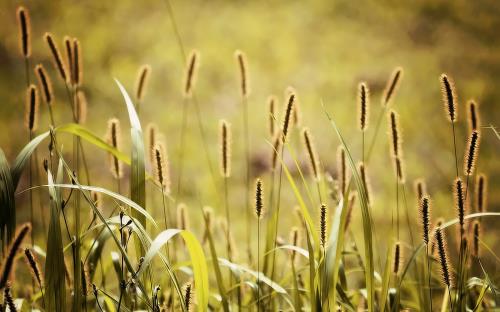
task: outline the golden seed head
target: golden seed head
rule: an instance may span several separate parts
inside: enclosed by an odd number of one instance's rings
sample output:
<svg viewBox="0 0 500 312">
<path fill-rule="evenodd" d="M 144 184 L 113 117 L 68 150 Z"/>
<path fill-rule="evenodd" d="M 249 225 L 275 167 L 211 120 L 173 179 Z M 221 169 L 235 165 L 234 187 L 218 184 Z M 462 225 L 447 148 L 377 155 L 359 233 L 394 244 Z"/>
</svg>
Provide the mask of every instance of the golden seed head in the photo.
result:
<svg viewBox="0 0 500 312">
<path fill-rule="evenodd" d="M 465 152 L 464 161 L 464 173 L 467 177 L 468 176 L 472 175 L 474 171 L 477 157 L 479 151 L 480 139 L 480 135 L 478 131 L 477 130 L 473 130 L 471 134 L 467 143 L 467 148 Z"/>
<path fill-rule="evenodd" d="M 365 82 L 361 82 L 358 86 L 358 109 L 359 127 L 361 131 L 365 131 L 367 129 L 369 120 L 369 90 L 366 83 Z"/>
<path fill-rule="evenodd" d="M 316 181 L 320 181 L 321 180 L 321 176 L 319 167 L 318 158 L 316 152 L 315 147 L 310 134 L 309 133 L 309 129 L 305 128 L 303 128 L 302 133 L 304 145 L 306 149 L 307 153 L 309 157 L 309 162 L 311 170 Z"/>
<path fill-rule="evenodd" d="M 402 261 L 402 251 L 400 242 L 396 242 L 395 245 L 394 253 L 393 266 L 393 273 L 397 275 L 399 272 L 401 267 Z"/>
<path fill-rule="evenodd" d="M 154 170 L 156 181 L 162 186 L 164 194 L 170 194 L 170 186 L 171 184 L 168 163 L 168 159 L 166 150 L 165 145 L 160 142 L 156 142 L 153 148 L 154 162 Z"/>
<path fill-rule="evenodd" d="M 289 96 L 287 104 L 283 122 L 282 135 L 283 142 L 287 141 L 286 140 L 287 134 L 289 129 L 290 121 L 294 107 L 295 95 L 296 94 L 292 93 Z"/>
<path fill-rule="evenodd" d="M 117 118 L 113 118 L 108 121 L 108 128 L 106 137 L 108 144 L 115 148 L 115 149 L 120 150 L 121 144 L 121 136 L 120 123 Z M 112 174 L 115 179 L 120 179 L 123 175 L 122 164 L 117 157 L 110 153 L 110 169 Z"/>
<path fill-rule="evenodd" d="M 246 55 L 242 52 L 242 51 L 239 50 L 235 51 L 235 53 L 236 61 L 237 59 L 240 75 L 240 79 L 241 93 L 243 97 L 247 97 L 248 96 L 250 91 L 249 89 L 249 85 L 248 72 L 247 73 L 248 68 Z"/>
<path fill-rule="evenodd" d="M 198 68 L 199 58 L 199 52 L 196 50 L 192 50 L 187 60 L 185 77 L 184 90 L 184 96 L 187 98 L 191 97 L 194 86 L 196 82 Z"/>
<path fill-rule="evenodd" d="M 224 120 L 220 120 L 220 135 L 221 157 L 221 163 L 220 167 L 221 171 L 221 175 L 226 178 L 230 177 L 231 173 L 231 132 L 230 124 Z"/>
<path fill-rule="evenodd" d="M 391 77 L 387 82 L 386 86 L 383 93 L 382 100 L 382 106 L 387 106 L 393 97 L 396 92 L 398 88 L 403 75 L 403 71 L 402 67 L 398 67 L 392 72 Z"/>
<path fill-rule="evenodd" d="M 136 99 L 139 103 L 140 102 L 142 101 L 146 93 L 147 86 L 149 81 L 149 79 L 151 72 L 151 66 L 146 64 L 141 66 L 138 72 L 138 73 L 135 86 L 135 93 Z"/>
<path fill-rule="evenodd" d="M 61 56 L 60 52 L 53 38 L 52 34 L 47 32 L 44 37 L 48 45 L 53 57 L 53 62 L 55 67 L 58 71 L 61 78 L 65 83 L 69 82 L 69 79 L 68 68 L 66 64 L 63 60 Z"/>
<path fill-rule="evenodd" d="M 30 41 L 31 27 L 29 11 L 22 6 L 17 7 L 17 18 L 19 26 L 19 44 L 21 53 L 25 58 L 29 58 L 31 55 L 31 43 Z"/>
<path fill-rule="evenodd" d="M 479 107 L 475 101 L 471 99 L 468 103 L 468 120 L 469 132 L 471 132 L 475 130 L 479 132 L 480 132 L 481 122 L 480 123 Z"/>
<path fill-rule="evenodd" d="M 344 146 L 340 145 L 337 148 L 337 173 L 338 179 L 340 182 L 340 190 L 342 194 L 343 197 L 347 189 L 347 173 L 346 158 Z"/>
<path fill-rule="evenodd" d="M 26 97 L 25 118 L 25 125 L 27 129 L 31 132 L 36 131 L 38 123 L 38 118 L 39 100 L 38 91 L 35 85 L 31 84 L 28 89 Z"/>
<path fill-rule="evenodd" d="M 453 123 L 456 122 L 457 114 L 457 98 L 455 89 L 453 81 L 447 75 L 443 73 L 440 77 L 441 85 L 442 96 L 445 109 L 446 113 L 447 111 L 448 120 Z"/>
<path fill-rule="evenodd" d="M 255 201 L 255 213 L 258 219 L 260 219 L 262 217 L 263 211 L 263 192 L 262 181 L 259 177 L 256 181 Z"/>
<path fill-rule="evenodd" d="M 42 92 L 44 100 L 47 104 L 51 105 L 53 104 L 54 96 L 52 84 L 52 82 L 45 69 L 42 64 L 38 64 L 35 68 L 35 72 L 38 79 L 39 85 L 40 90 L 44 91 Z"/>
<path fill-rule="evenodd" d="M 184 203 L 180 203 L 177 207 L 177 228 L 183 230 L 189 230 L 189 213 L 187 209 L 187 207 Z"/>
</svg>

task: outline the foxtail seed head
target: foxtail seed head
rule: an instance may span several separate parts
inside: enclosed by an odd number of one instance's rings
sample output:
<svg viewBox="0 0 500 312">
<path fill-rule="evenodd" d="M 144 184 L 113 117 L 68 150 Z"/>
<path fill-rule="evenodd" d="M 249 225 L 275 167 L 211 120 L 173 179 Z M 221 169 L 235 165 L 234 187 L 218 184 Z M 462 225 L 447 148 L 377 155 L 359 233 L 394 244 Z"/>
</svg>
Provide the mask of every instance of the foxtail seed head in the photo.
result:
<svg viewBox="0 0 500 312">
<path fill-rule="evenodd" d="M 346 157 L 344 147 L 340 144 L 337 148 L 337 171 L 338 179 L 340 182 L 340 190 L 342 194 L 343 197 L 345 193 L 347 186 L 347 174 Z"/>
<path fill-rule="evenodd" d="M 7 282 L 10 278 L 12 271 L 13 273 L 13 268 L 15 261 L 16 255 L 24 239 L 31 230 L 31 226 L 28 222 L 19 227 L 17 233 L 11 243 L 8 249 L 7 254 L 2 264 L 2 268 L 0 272 L 0 290 L 6 286 Z"/>
<path fill-rule="evenodd" d="M 276 96 L 271 95 L 268 99 L 269 127 L 270 137 L 274 137 L 276 129 L 275 128 L 276 118 L 277 120 L 276 109 L 278 100 L 277 100 Z"/>
<path fill-rule="evenodd" d="M 415 192 L 417 195 L 417 199 L 420 201 L 425 194 L 427 194 L 427 188 L 424 179 L 417 179 L 416 181 L 415 179 L 414 186 Z"/>
<path fill-rule="evenodd" d="M 282 135 L 283 142 L 285 142 L 289 128 L 290 123 L 290 119 L 292 116 L 292 114 L 294 107 L 295 94 L 291 93 L 288 98 L 288 102 L 285 113 L 283 122 Z"/>
<path fill-rule="evenodd" d="M 479 212 L 483 212 L 487 211 L 487 189 L 488 183 L 487 178 L 485 174 L 482 173 L 478 175 L 476 185 L 476 211 Z"/>
<path fill-rule="evenodd" d="M 242 51 L 238 50 L 235 53 L 236 61 L 237 59 L 240 75 L 240 79 L 241 93 L 243 97 L 247 97 L 249 94 L 249 85 L 247 69 L 247 67 L 248 69 L 246 56 Z"/>
<path fill-rule="evenodd" d="M 189 217 L 187 207 L 184 203 L 180 203 L 177 207 L 177 225 L 178 229 L 185 230 L 189 230 Z"/>
<path fill-rule="evenodd" d="M 447 111 L 448 120 L 453 123 L 456 122 L 457 114 L 457 98 L 455 89 L 453 81 L 445 73 L 440 76 L 442 96 L 445 109 L 446 113 Z"/>
<path fill-rule="evenodd" d="M 396 157 L 400 156 L 401 152 L 401 132 L 399 128 L 399 117 L 397 113 L 393 110 L 392 109 L 389 113 L 388 118 L 389 116 L 390 132 L 391 145 L 392 157 Z"/>
<path fill-rule="evenodd" d="M 35 85 L 31 84 L 27 91 L 26 101 L 25 116 L 25 125 L 27 129 L 31 132 L 36 131 L 38 122 L 38 110 L 39 106 L 38 91 Z"/>
<path fill-rule="evenodd" d="M 37 281 L 40 287 L 43 287 L 43 276 L 39 266 L 36 258 L 32 251 L 28 248 L 24 248 L 25 259 L 27 264 L 30 269 L 33 279 Z"/>
<path fill-rule="evenodd" d="M 365 82 L 361 82 L 358 87 L 358 109 L 359 127 L 361 131 L 365 131 L 366 130 L 368 126 L 369 116 L 369 90 Z"/>
<path fill-rule="evenodd" d="M 423 242 L 427 245 L 429 244 L 430 227 L 431 209 L 430 197 L 427 195 L 423 197 L 422 196 L 420 203 L 419 211 L 421 220 Z"/>
<path fill-rule="evenodd" d="M 30 17 L 28 10 L 21 6 L 17 7 L 17 18 L 19 26 L 19 44 L 21 53 L 25 58 L 29 58 L 31 55 L 31 40 L 30 36 L 31 32 Z"/>
<path fill-rule="evenodd" d="M 468 120 L 469 132 L 471 132 L 475 130 L 479 132 L 480 132 L 480 121 L 479 108 L 477 104 L 474 100 L 470 100 L 468 104 Z"/>
<path fill-rule="evenodd" d="M 320 242 L 323 248 L 325 247 L 326 243 L 327 222 L 327 208 L 325 204 L 322 204 L 320 208 Z"/>
<path fill-rule="evenodd" d="M 464 159 L 464 173 L 466 176 L 470 176 L 474 172 L 476 160 L 478 154 L 480 141 L 480 135 L 478 131 L 477 130 L 473 130 L 467 143 L 467 147 L 466 152 Z"/>
<path fill-rule="evenodd" d="M 83 73 L 82 66 L 83 68 L 82 58 L 82 54 L 80 41 L 74 37 L 73 42 L 73 64 L 71 65 L 72 81 L 75 86 L 79 86 L 82 84 L 83 78 Z"/>
<path fill-rule="evenodd" d="M 8 307 L 10 312 L 17 312 L 18 310 L 14 301 L 12 294 L 12 286 L 10 281 L 6 283 L 4 291 L 4 296 L 5 306 Z"/>
<path fill-rule="evenodd" d="M 400 242 L 396 242 L 395 244 L 393 264 L 393 273 L 397 275 L 399 273 L 402 261 L 402 252 Z"/>
<path fill-rule="evenodd" d="M 166 194 L 170 194 L 170 186 L 171 184 L 169 171 L 167 154 L 165 146 L 160 142 L 156 142 L 153 148 L 154 162 L 154 170 L 156 179 L 158 183 L 162 186 L 163 190 Z"/>
<path fill-rule="evenodd" d="M 304 128 L 302 132 L 304 143 L 305 146 L 309 157 L 309 161 L 310 167 L 316 181 L 320 181 L 321 177 L 319 169 L 319 166 L 316 151 L 308 129 Z"/>
<path fill-rule="evenodd" d="M 42 64 L 38 64 L 35 68 L 35 72 L 38 79 L 39 85 L 40 90 L 42 90 L 43 98 L 45 102 L 49 105 L 53 104 L 54 97 L 52 84 L 51 80 Z"/>
<path fill-rule="evenodd" d="M 139 103 L 140 102 L 142 101 L 145 95 L 151 71 L 151 66 L 146 64 L 141 66 L 138 72 L 138 73 L 135 86 L 135 93 L 136 99 Z"/>
<path fill-rule="evenodd" d="M 263 194 L 262 181 L 259 177 L 256 181 L 255 203 L 255 213 L 258 219 L 260 219 L 262 217 L 263 211 Z"/>
<path fill-rule="evenodd" d="M 45 32 L 45 40 L 47 43 L 51 51 L 53 57 L 53 61 L 56 68 L 57 69 L 62 80 L 66 83 L 70 80 L 69 79 L 68 69 L 65 62 L 64 62 L 62 58 L 59 50 L 53 38 L 52 34 L 47 32 L 46 34 Z M 70 65 L 71 67 L 71 63 L 69 63 Z"/>
<path fill-rule="evenodd" d="M 446 239 L 444 233 L 441 228 L 437 228 L 435 232 L 435 237 L 437 248 L 438 255 L 441 271 L 442 283 L 451 289 L 453 286 L 453 282 L 451 273 L 451 269 L 448 257 L 447 246 Z"/>
<path fill-rule="evenodd" d="M 199 54 L 197 50 L 192 50 L 187 61 L 186 68 L 184 88 L 184 95 L 186 98 L 190 98 L 192 96 L 192 92 L 195 84 L 197 75 L 199 59 Z"/>
<path fill-rule="evenodd" d="M 475 220 L 473 224 L 473 251 L 472 253 L 474 257 L 479 258 L 480 254 L 479 242 L 480 230 L 480 222 L 477 220 Z"/>
<path fill-rule="evenodd" d="M 387 82 L 386 86 L 383 93 L 382 100 L 382 106 L 387 106 L 393 97 L 396 92 L 398 88 L 403 75 L 403 71 L 402 67 L 398 67 L 392 72 L 391 77 Z"/>
<path fill-rule="evenodd" d="M 108 128 L 106 138 L 107 136 L 107 142 L 116 149 L 119 150 L 121 145 L 121 138 L 120 123 L 117 118 L 113 118 L 108 121 Z M 110 154 L 110 169 L 112 174 L 115 179 L 120 179 L 123 175 L 122 164 L 116 156 Z"/>
<path fill-rule="evenodd" d="M 226 178 L 231 176 L 231 135 L 230 124 L 224 120 L 220 120 L 220 136 L 221 158 L 220 167 L 221 171 L 221 175 Z"/>
<path fill-rule="evenodd" d="M 459 221 L 460 232 L 460 236 L 463 237 L 465 233 L 465 223 L 466 205 L 464 195 L 464 191 L 463 182 L 461 178 L 456 178 L 454 182 L 454 192 L 455 206 L 457 210 L 457 213 Z"/>
</svg>

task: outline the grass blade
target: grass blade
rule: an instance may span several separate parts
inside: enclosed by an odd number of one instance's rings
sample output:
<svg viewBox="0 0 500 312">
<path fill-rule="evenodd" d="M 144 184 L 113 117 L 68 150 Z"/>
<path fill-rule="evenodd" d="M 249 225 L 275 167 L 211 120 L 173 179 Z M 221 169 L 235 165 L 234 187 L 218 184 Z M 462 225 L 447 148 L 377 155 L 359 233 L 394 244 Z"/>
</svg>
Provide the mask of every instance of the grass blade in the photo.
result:
<svg viewBox="0 0 500 312">
<path fill-rule="evenodd" d="M 0 219 L 0 239 L 3 245 L 2 250 L 11 239 L 15 232 L 16 220 L 15 200 L 14 196 L 15 188 L 14 186 L 10 168 L 4 153 L 0 147 Z"/>
</svg>

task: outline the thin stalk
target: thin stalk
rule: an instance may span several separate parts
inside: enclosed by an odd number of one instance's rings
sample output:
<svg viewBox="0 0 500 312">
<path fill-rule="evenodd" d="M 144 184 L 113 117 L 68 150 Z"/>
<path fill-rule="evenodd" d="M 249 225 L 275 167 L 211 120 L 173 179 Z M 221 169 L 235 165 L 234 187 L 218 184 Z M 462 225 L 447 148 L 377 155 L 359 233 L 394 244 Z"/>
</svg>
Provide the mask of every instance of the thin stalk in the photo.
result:
<svg viewBox="0 0 500 312">
<path fill-rule="evenodd" d="M 185 98 L 183 102 L 182 113 L 182 121 L 180 135 L 180 143 L 178 160 L 179 168 L 179 172 L 177 180 L 177 193 L 176 200 L 180 199 L 181 191 L 182 179 L 183 171 L 183 167 L 184 161 L 183 163 L 185 144 L 185 135 L 187 124 L 187 117 L 189 101 L 188 102 Z"/>
<path fill-rule="evenodd" d="M 257 225 L 257 250 L 257 288 L 258 292 L 257 299 L 257 312 L 261 311 L 260 310 L 260 218 L 258 218 Z"/>
<path fill-rule="evenodd" d="M 431 262 L 429 258 L 429 247 L 427 242 L 426 247 L 426 253 L 425 257 L 427 262 L 428 278 L 429 295 L 430 307 L 430 311 L 432 312 L 433 310 L 432 294 L 431 281 Z"/>
<path fill-rule="evenodd" d="M 374 147 L 377 140 L 381 124 L 381 122 L 387 110 L 387 105 L 383 107 L 383 110 L 381 110 L 377 119 L 375 130 L 375 132 L 373 136 L 369 147 L 367 152 L 366 159 L 367 164 L 370 158 Z"/>
<path fill-rule="evenodd" d="M 456 140 L 455 129 L 454 122 L 452 122 L 452 129 L 453 137 L 454 153 L 455 161 L 456 173 L 456 177 L 460 176 L 459 175 L 458 170 L 458 160 L 457 155 Z"/>
<path fill-rule="evenodd" d="M 249 142 L 248 107 L 248 101 L 246 97 L 242 95 L 243 113 L 243 122 L 244 148 L 246 167 L 246 174 L 245 181 L 246 179 L 245 212 L 246 234 L 247 250 L 250 257 L 250 210 L 249 206 L 250 190 L 250 159 Z"/>
<path fill-rule="evenodd" d="M 226 218 L 227 228 L 226 234 L 227 254 L 228 258 L 232 263 L 232 258 L 230 248 L 230 239 L 231 227 L 229 206 L 228 199 L 228 184 L 227 182 L 228 178 L 224 176 L 224 202 Z M 231 277 L 231 272 L 229 272 L 230 274 L 229 276 Z"/>
</svg>

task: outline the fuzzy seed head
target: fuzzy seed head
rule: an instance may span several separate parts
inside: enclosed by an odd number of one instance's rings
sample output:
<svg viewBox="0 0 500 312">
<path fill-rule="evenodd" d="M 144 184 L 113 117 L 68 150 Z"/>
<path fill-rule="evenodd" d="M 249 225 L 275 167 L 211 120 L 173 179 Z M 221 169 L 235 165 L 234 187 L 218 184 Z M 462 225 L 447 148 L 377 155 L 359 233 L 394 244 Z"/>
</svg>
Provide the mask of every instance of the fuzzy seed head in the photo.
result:
<svg viewBox="0 0 500 312">
<path fill-rule="evenodd" d="M 382 96 L 382 106 L 387 106 L 393 97 L 396 92 L 398 88 L 403 75 L 403 71 L 402 67 L 397 67 L 393 72 L 390 79 L 388 80 Z"/>
<path fill-rule="evenodd" d="M 37 281 L 40 287 L 43 287 L 43 276 L 39 266 L 36 258 L 32 251 L 28 248 L 24 248 L 25 259 L 27 264 L 30 269 L 30 273 L 32 274 L 33 279 Z"/>
<path fill-rule="evenodd" d="M 367 201 L 370 205 L 371 195 L 370 188 L 371 190 L 369 179 L 367 174 L 365 165 L 363 163 L 359 163 L 358 166 L 358 168 L 363 185 L 363 187 L 365 191 Z"/>
<path fill-rule="evenodd" d="M 17 312 L 18 310 L 12 295 L 12 288 L 10 281 L 6 284 L 4 291 L 4 296 L 5 306 L 9 308 L 9 312 Z"/>
<path fill-rule="evenodd" d="M 5 287 L 12 274 L 16 255 L 24 239 L 31 230 L 31 226 L 28 222 L 19 227 L 17 233 L 11 243 L 9 247 L 5 258 L 2 262 L 2 268 L 0 272 L 0 289 Z"/>
<path fill-rule="evenodd" d="M 325 247 L 326 243 L 327 222 L 327 208 L 325 204 L 322 204 L 320 208 L 320 242 L 323 248 Z"/>
<path fill-rule="evenodd" d="M 256 180 L 256 182 L 255 203 L 255 213 L 258 219 L 260 219 L 262 217 L 263 211 L 263 194 L 262 181 L 260 178 Z"/>
<path fill-rule="evenodd" d="M 235 56 L 238 64 L 240 76 L 241 96 L 246 97 L 249 95 L 249 85 L 247 69 L 247 67 L 248 69 L 246 56 L 242 51 L 238 50 L 235 52 Z"/>
<path fill-rule="evenodd" d="M 369 90 L 366 83 L 365 82 L 361 82 L 358 87 L 358 109 L 359 127 L 361 131 L 365 131 L 366 130 L 368 126 L 369 116 Z"/>
<path fill-rule="evenodd" d="M 73 64 L 71 65 L 72 81 L 75 86 L 79 86 L 82 84 L 83 78 L 83 72 L 82 67 L 83 65 L 82 60 L 82 56 L 81 45 L 78 39 L 74 38 L 72 44 L 73 42 Z"/>
<path fill-rule="evenodd" d="M 189 284 L 186 284 L 184 292 L 184 302 L 186 311 L 190 312 L 191 311 L 192 311 L 193 292 L 191 283 L 187 283 Z"/>
<path fill-rule="evenodd" d="M 231 133 L 230 124 L 224 120 L 220 120 L 220 135 L 221 157 L 221 164 L 220 162 L 221 175 L 225 178 L 230 177 L 231 173 Z"/>
<path fill-rule="evenodd" d="M 439 261 L 441 269 L 441 275 L 443 284 L 450 288 L 453 287 L 453 284 L 451 272 L 451 266 L 449 262 L 448 255 L 446 239 L 444 233 L 441 228 L 437 228 L 435 232 L 435 238 L 436 242 Z"/>
<path fill-rule="evenodd" d="M 427 188 L 424 179 L 417 179 L 416 181 L 415 179 L 414 186 L 415 192 L 417 195 L 417 199 L 420 200 L 421 200 L 424 195 L 427 194 Z"/>
<path fill-rule="evenodd" d="M 285 91 L 285 98 L 289 98 L 291 96 L 290 95 L 294 94 L 294 101 L 292 115 L 290 122 L 290 126 L 300 127 L 302 119 L 302 115 L 300 109 L 300 104 L 296 89 L 291 86 L 288 86 Z"/>
<path fill-rule="evenodd" d="M 431 206 L 430 199 L 428 195 L 422 197 L 420 203 L 419 211 L 420 215 L 420 219 L 421 223 L 422 231 L 423 242 L 427 245 L 429 244 L 430 226 L 431 212 Z"/>
<path fill-rule="evenodd" d="M 402 252 L 400 242 L 396 242 L 395 245 L 394 253 L 393 266 L 393 273 L 397 275 L 399 272 L 401 267 L 402 259 Z"/>
<path fill-rule="evenodd" d="M 396 173 L 399 183 L 403 184 L 404 182 L 405 184 L 405 179 L 404 164 L 402 159 L 400 158 L 402 157 L 396 157 L 394 158 L 395 164 Z"/>
<path fill-rule="evenodd" d="M 343 197 L 345 193 L 347 188 L 347 173 L 346 158 L 344 146 L 340 145 L 337 148 L 337 172 L 338 178 L 340 182 L 340 190 L 342 194 Z"/>
<path fill-rule="evenodd" d="M 171 189 L 170 186 L 171 184 L 170 177 L 167 154 L 165 146 L 160 142 L 156 142 L 153 148 L 154 160 L 154 170 L 156 181 L 162 186 L 164 194 L 170 194 Z"/>
<path fill-rule="evenodd" d="M 38 123 L 38 116 L 39 100 L 38 91 L 35 85 L 31 84 L 27 91 L 26 101 L 25 116 L 25 125 L 28 131 L 32 132 L 36 131 Z"/>
<path fill-rule="evenodd" d="M 106 137 L 109 144 L 116 149 L 120 151 L 121 143 L 121 136 L 120 123 L 117 118 L 113 118 L 108 121 L 108 128 Z M 116 156 L 110 154 L 110 170 L 112 174 L 115 179 L 120 179 L 123 175 L 122 164 Z"/>
<path fill-rule="evenodd" d="M 474 100 L 470 100 L 468 104 L 468 120 L 469 132 L 476 131 L 480 132 L 480 123 L 479 108 L 477 104 Z"/>
<path fill-rule="evenodd" d="M 475 220 L 473 224 L 473 251 L 472 253 L 474 257 L 479 258 L 480 254 L 479 242 L 480 232 L 480 222 L 477 220 Z"/>
<path fill-rule="evenodd" d="M 457 98 L 455 89 L 453 81 L 445 73 L 440 76 L 442 96 L 445 109 L 446 113 L 447 111 L 448 120 L 453 123 L 456 122 L 457 114 Z"/>
<path fill-rule="evenodd" d="M 487 211 L 486 206 L 487 208 L 487 188 L 488 184 L 487 182 L 487 178 L 485 174 L 482 173 L 478 175 L 476 185 L 476 192 L 475 190 L 476 196 L 475 195 L 476 203 L 476 211 L 479 212 L 483 212 Z"/>
<path fill-rule="evenodd" d="M 55 42 L 51 33 L 45 33 L 45 40 L 47 43 L 52 54 L 53 58 L 54 65 L 57 70 L 58 71 L 61 78 L 65 83 L 67 83 L 69 79 L 68 69 L 65 62 L 64 62 L 62 58 L 59 50 Z"/>
<path fill-rule="evenodd" d="M 177 225 L 178 229 L 185 230 L 189 230 L 189 217 L 187 207 L 184 203 L 180 203 L 177 207 Z"/>
<path fill-rule="evenodd" d="M 474 172 L 475 166 L 476 161 L 479 149 L 480 139 L 480 135 L 478 131 L 477 130 L 473 130 L 468 141 L 467 146 L 466 153 L 464 159 L 465 159 L 464 164 L 464 173 L 466 176 L 470 176 Z"/>
<path fill-rule="evenodd" d="M 199 54 L 197 50 L 192 50 L 187 60 L 185 77 L 184 90 L 184 95 L 186 98 L 190 98 L 192 96 L 192 92 L 196 81 L 198 68 L 199 58 Z"/>
<path fill-rule="evenodd" d="M 151 73 L 151 66 L 146 64 L 141 66 L 138 72 L 136 81 L 135 86 L 135 93 L 136 99 L 139 103 L 140 102 L 142 101 L 146 93 L 146 89 L 148 84 L 150 75 Z"/>
<path fill-rule="evenodd" d="M 311 171 L 313 174 L 316 181 L 320 181 L 321 180 L 321 176 L 319 168 L 318 159 L 315 148 L 308 129 L 306 128 L 302 129 L 302 133 L 304 145 L 308 154 L 309 158 L 309 162 Z"/>
<path fill-rule="evenodd" d="M 397 157 L 400 156 L 401 152 L 401 145 L 402 137 L 401 132 L 399 128 L 399 117 L 397 113 L 393 110 L 392 109 L 389 113 L 390 134 L 391 146 L 391 153 L 393 157 Z"/>
<path fill-rule="evenodd" d="M 464 195 L 464 191 L 463 182 L 461 178 L 456 178 L 454 182 L 454 194 L 455 206 L 456 208 L 459 221 L 460 231 L 461 236 L 462 238 L 465 232 L 465 223 L 466 205 Z"/>
<path fill-rule="evenodd" d="M 289 129 L 290 121 L 294 107 L 295 94 L 291 93 L 289 97 L 288 102 L 285 113 L 283 123 L 282 134 L 283 142 L 287 141 L 286 140 L 287 134 Z"/>
<path fill-rule="evenodd" d="M 154 147 L 157 141 L 158 137 L 158 129 L 157 125 L 153 123 L 149 123 L 146 128 L 147 138 L 147 143 L 148 149 L 150 153 L 149 157 L 150 161 L 152 167 L 155 163 Z"/>
<path fill-rule="evenodd" d="M 53 103 L 54 97 L 52 82 L 45 69 L 42 64 L 38 64 L 35 68 L 35 72 L 39 83 L 39 87 L 42 91 L 44 102 L 50 105 L 54 104 Z"/>
<path fill-rule="evenodd" d="M 31 29 L 30 16 L 28 10 L 22 6 L 19 6 L 17 10 L 17 19 L 19 26 L 19 41 L 20 51 L 23 57 L 28 58 L 31 56 L 31 43 L 30 39 Z"/>
</svg>

